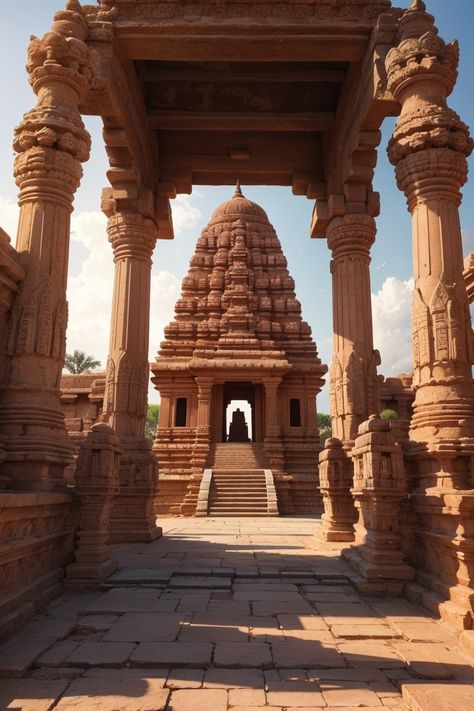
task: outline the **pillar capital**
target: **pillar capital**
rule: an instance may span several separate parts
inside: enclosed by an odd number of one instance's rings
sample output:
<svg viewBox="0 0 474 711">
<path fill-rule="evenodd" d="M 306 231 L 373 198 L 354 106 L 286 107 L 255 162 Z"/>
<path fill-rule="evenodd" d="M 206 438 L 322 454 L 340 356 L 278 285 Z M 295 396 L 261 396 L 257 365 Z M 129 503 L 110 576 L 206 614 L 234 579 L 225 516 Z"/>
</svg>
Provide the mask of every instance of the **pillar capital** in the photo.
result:
<svg viewBox="0 0 474 711">
<path fill-rule="evenodd" d="M 452 181 L 458 190 L 466 179 L 467 172 L 465 158 L 472 152 L 473 144 L 468 128 L 460 118 L 447 104 L 447 99 L 456 82 L 459 53 L 457 42 L 447 43 L 439 37 L 431 16 L 419 5 L 405 12 L 400 22 L 399 38 L 400 44 L 388 52 L 385 62 L 388 89 L 401 104 L 401 113 L 388 148 L 389 159 L 397 168 L 397 179 L 400 187 L 409 197 L 413 183 L 438 178 L 442 181 Z M 416 154 L 420 154 L 417 159 L 405 160 Z"/>
<path fill-rule="evenodd" d="M 22 121 L 15 130 L 13 146 L 18 156 L 15 163 L 15 176 L 17 184 L 21 188 L 20 204 L 26 200 L 35 200 L 43 182 L 43 191 L 50 192 L 49 199 L 61 201 L 61 194 L 67 194 L 70 201 L 83 173 L 79 164 L 89 159 L 90 137 L 83 124 L 78 107 L 84 100 L 95 79 L 98 70 L 99 58 L 95 51 L 86 44 L 87 24 L 79 2 L 70 0 L 65 10 L 57 13 L 50 31 L 41 38 L 33 37 L 29 43 L 27 68 L 30 82 L 38 98 L 36 107 L 25 114 Z"/>
<path fill-rule="evenodd" d="M 370 261 L 370 248 L 375 241 L 376 229 L 376 224 L 374 218 L 366 214 L 356 213 L 350 213 L 336 217 L 330 221 L 327 230 L 328 246 L 332 250 L 334 259 L 340 259 L 345 257 L 364 256 Z"/>
<path fill-rule="evenodd" d="M 124 210 L 116 213 L 109 216 L 107 227 L 108 237 L 113 249 L 115 262 L 120 259 L 129 258 L 150 260 L 157 240 L 157 230 L 155 222 L 151 219 L 137 212 Z"/>
</svg>

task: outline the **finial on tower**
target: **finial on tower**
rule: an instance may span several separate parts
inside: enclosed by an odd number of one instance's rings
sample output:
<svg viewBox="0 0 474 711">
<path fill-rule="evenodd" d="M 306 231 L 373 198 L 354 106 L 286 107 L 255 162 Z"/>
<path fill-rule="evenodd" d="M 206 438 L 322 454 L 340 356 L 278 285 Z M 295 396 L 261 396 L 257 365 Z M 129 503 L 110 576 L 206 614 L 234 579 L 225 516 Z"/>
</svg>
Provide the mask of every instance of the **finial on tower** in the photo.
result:
<svg viewBox="0 0 474 711">
<path fill-rule="evenodd" d="M 242 192 L 241 190 L 240 181 L 241 180 L 237 179 L 234 193 L 233 198 L 240 197 L 244 197 Z"/>
<path fill-rule="evenodd" d="M 79 1 L 80 0 L 68 0 L 67 4 L 66 5 L 66 10 L 73 11 L 81 13 L 82 11 L 82 7 Z"/>
<path fill-rule="evenodd" d="M 426 4 L 422 1 L 424 0 L 413 0 L 411 5 L 410 10 L 417 10 L 426 11 Z"/>
</svg>

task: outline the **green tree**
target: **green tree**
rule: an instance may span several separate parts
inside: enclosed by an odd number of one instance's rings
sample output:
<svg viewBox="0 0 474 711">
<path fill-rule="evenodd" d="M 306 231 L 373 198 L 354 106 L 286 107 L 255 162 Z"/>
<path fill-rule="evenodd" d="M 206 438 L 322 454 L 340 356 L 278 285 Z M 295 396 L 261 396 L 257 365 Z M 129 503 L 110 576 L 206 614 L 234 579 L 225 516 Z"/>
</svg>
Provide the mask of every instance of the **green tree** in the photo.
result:
<svg viewBox="0 0 474 711">
<path fill-rule="evenodd" d="M 149 404 L 147 414 L 145 426 L 145 436 L 147 440 L 152 444 L 154 440 L 156 435 L 156 430 L 158 425 L 158 421 L 160 408 L 160 404 Z"/>
<path fill-rule="evenodd" d="M 84 351 L 75 350 L 73 354 L 66 354 L 65 359 L 64 366 L 71 374 L 80 374 L 94 369 L 100 366 L 102 362 L 95 360 L 93 356 L 88 356 Z"/>
<path fill-rule="evenodd" d="M 381 419 L 398 419 L 399 417 L 398 413 L 395 410 L 391 409 L 384 409 L 379 415 Z"/>
<path fill-rule="evenodd" d="M 331 418 L 329 414 L 322 413 L 318 413 L 317 416 L 319 430 L 320 436 L 321 444 L 324 444 L 325 440 L 332 436 Z"/>
</svg>

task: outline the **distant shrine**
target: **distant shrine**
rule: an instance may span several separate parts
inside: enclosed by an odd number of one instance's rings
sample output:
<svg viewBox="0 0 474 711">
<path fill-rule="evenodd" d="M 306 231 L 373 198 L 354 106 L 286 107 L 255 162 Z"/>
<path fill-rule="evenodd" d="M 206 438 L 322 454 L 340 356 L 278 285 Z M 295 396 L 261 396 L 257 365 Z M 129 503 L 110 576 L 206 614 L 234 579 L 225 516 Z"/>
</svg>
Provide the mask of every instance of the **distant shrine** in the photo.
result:
<svg viewBox="0 0 474 711">
<path fill-rule="evenodd" d="M 279 240 L 264 211 L 259 205 L 245 198 L 238 184 L 233 197 L 218 207 L 198 240 L 188 273 L 182 284 L 182 294 L 175 307 L 175 320 L 168 325 L 157 359 L 152 365 L 153 381 L 161 396 L 160 418 L 154 448 L 159 464 L 160 478 L 158 512 L 195 514 L 204 471 L 223 469 L 239 478 L 239 470 L 272 472 L 280 513 L 308 513 L 322 510 L 318 488 L 318 454 L 320 447 L 315 401 L 327 369 L 319 360 L 309 325 L 302 320 L 301 309 Z M 248 402 L 250 414 L 249 423 L 235 402 Z M 233 415 L 229 431 L 227 427 L 227 412 L 230 405 Z"/>
</svg>

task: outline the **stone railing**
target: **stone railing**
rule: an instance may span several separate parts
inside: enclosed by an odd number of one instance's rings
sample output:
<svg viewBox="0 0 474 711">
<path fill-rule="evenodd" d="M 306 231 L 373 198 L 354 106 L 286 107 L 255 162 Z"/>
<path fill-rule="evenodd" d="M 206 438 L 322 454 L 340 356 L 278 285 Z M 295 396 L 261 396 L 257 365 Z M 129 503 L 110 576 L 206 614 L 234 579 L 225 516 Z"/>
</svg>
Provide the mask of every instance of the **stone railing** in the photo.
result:
<svg viewBox="0 0 474 711">
<path fill-rule="evenodd" d="M 205 469 L 201 480 L 195 516 L 199 517 L 208 516 L 208 511 L 210 490 L 212 479 L 212 469 Z"/>
<path fill-rule="evenodd" d="M 278 500 L 272 469 L 265 469 L 265 479 L 267 495 L 267 510 L 268 514 L 275 515 L 279 515 Z"/>
</svg>

